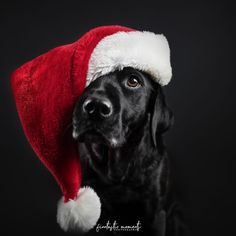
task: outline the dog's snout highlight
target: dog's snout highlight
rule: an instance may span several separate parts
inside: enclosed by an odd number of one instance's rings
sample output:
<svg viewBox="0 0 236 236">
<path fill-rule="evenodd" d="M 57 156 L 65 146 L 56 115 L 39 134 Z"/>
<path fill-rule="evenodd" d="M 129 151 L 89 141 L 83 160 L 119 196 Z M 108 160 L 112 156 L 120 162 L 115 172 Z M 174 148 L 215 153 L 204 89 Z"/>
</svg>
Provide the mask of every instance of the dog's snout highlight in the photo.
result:
<svg viewBox="0 0 236 236">
<path fill-rule="evenodd" d="M 94 113 L 95 109 L 95 105 L 93 101 L 89 99 L 85 100 L 85 101 L 83 105 L 83 111 L 89 114 L 90 114 Z"/>
<path fill-rule="evenodd" d="M 86 99 L 83 105 L 83 112 L 90 116 L 96 116 L 94 115 L 104 118 L 111 116 L 113 108 L 111 103 L 108 99 L 90 98 L 91 99 Z"/>
</svg>

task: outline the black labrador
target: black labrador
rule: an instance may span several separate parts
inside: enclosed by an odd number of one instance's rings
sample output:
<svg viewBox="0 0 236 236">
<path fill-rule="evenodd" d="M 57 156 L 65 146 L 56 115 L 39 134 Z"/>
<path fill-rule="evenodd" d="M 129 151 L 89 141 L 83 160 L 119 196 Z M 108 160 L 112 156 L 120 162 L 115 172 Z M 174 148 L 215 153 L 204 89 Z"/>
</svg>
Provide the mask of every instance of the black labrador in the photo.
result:
<svg viewBox="0 0 236 236">
<path fill-rule="evenodd" d="M 168 130 L 173 122 L 172 113 L 166 104 L 161 86 L 154 82 L 150 75 L 135 69 L 128 67 L 98 78 L 87 87 L 75 107 L 73 115 L 73 136 L 78 142 L 82 167 L 83 179 L 82 185 L 92 187 L 97 193 L 101 200 L 102 206 L 102 213 L 99 221 L 90 234 L 99 232 L 103 235 L 155 235 L 159 236 L 170 235 L 182 235 L 175 203 L 171 196 L 169 176 L 169 165 L 165 146 L 162 137 L 164 132 Z"/>
</svg>

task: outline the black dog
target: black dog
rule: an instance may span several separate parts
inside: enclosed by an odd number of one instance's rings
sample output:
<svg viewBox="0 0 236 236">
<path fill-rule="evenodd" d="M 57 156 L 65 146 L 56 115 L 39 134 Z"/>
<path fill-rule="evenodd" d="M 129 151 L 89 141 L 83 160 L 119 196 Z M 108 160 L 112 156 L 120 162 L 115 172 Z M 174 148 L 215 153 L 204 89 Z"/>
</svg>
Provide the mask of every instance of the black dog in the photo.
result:
<svg viewBox="0 0 236 236">
<path fill-rule="evenodd" d="M 87 87 L 82 96 L 75 106 L 73 117 L 73 130 L 74 138 L 78 140 L 80 156 L 82 165 L 83 181 L 83 186 L 91 186 L 97 193 L 101 200 L 102 206 L 102 214 L 98 223 L 93 230 L 105 234 L 123 235 L 127 233 L 132 236 L 132 233 L 146 235 L 182 235 L 178 226 L 178 217 L 175 211 L 174 202 L 171 198 L 169 191 L 169 164 L 162 136 L 164 132 L 168 130 L 173 121 L 172 113 L 166 104 L 162 89 L 149 75 L 129 67 L 123 69 L 98 78 Z M 100 226 L 106 225 L 108 221 L 119 226 L 137 226 L 134 231 L 121 231 L 100 229 Z"/>
</svg>

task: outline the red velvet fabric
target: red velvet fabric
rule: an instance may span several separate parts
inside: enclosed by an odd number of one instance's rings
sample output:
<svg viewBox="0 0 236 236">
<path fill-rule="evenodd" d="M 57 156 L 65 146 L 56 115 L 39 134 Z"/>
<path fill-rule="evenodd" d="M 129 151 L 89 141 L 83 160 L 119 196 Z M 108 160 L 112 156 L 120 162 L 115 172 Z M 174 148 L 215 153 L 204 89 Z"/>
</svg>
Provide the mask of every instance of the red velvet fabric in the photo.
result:
<svg viewBox="0 0 236 236">
<path fill-rule="evenodd" d="M 120 26 L 105 26 L 98 27 L 90 31 L 77 41 L 73 43 L 55 48 L 25 64 L 16 70 L 12 75 L 11 83 L 16 105 L 23 128 L 28 140 L 36 154 L 56 179 L 63 193 L 65 203 L 70 199 L 75 199 L 81 183 L 82 176 L 79 158 L 76 145 L 72 138 L 72 130 L 68 128 L 72 120 L 72 113 L 75 102 L 81 95 L 85 86 L 89 61 L 91 54 L 99 41 L 105 37 L 120 31 L 131 31 L 132 29 Z"/>
</svg>

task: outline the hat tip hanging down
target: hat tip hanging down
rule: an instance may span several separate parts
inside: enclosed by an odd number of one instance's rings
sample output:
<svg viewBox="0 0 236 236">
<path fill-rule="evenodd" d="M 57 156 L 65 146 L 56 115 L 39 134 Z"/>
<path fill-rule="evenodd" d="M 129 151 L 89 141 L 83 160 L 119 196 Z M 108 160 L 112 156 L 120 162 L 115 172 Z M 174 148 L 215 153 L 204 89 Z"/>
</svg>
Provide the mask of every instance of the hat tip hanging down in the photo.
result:
<svg viewBox="0 0 236 236">
<path fill-rule="evenodd" d="M 65 231 L 74 231 L 83 233 L 87 232 L 95 226 L 97 222 L 100 217 L 101 211 L 101 204 L 100 199 L 96 193 L 92 188 L 88 187 L 80 188 L 77 199 L 73 200 L 71 199 L 65 203 L 63 198 L 59 201 L 58 206 L 57 217 L 57 221 L 61 228 Z"/>
</svg>

